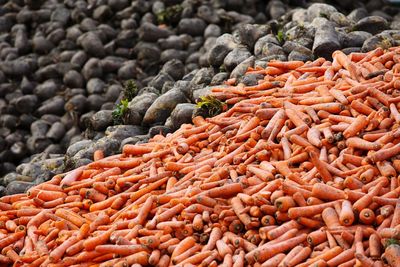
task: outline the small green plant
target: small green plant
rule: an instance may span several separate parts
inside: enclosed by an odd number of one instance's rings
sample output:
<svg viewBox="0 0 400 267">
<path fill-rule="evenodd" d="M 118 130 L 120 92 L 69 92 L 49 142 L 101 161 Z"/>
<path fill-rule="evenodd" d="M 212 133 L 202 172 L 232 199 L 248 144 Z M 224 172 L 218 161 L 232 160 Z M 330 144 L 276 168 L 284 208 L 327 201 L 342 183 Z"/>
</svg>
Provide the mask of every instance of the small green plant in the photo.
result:
<svg viewBox="0 0 400 267">
<path fill-rule="evenodd" d="M 123 118 L 128 108 L 128 103 L 130 102 L 126 99 L 122 99 L 119 104 L 118 103 L 112 113 L 114 124 L 115 125 L 122 124 L 123 122 Z"/>
<path fill-rule="evenodd" d="M 195 115 L 200 115 L 204 117 L 212 117 L 217 115 L 224 111 L 226 108 L 226 104 L 215 97 L 210 95 L 211 96 L 204 96 L 199 99 L 196 104 L 197 109 L 196 113 L 198 113 Z"/>
<path fill-rule="evenodd" d="M 400 245 L 400 241 L 398 239 L 392 238 L 390 238 L 386 240 L 385 244 L 384 248 L 385 246 L 385 250 L 388 246 L 393 245 Z"/>
<path fill-rule="evenodd" d="M 158 24 L 173 24 L 177 23 L 180 19 L 181 13 L 183 9 L 184 8 L 180 5 L 179 4 L 171 6 L 168 7 L 164 10 L 156 14 L 156 16 Z"/>
<path fill-rule="evenodd" d="M 138 91 L 138 90 L 137 86 L 134 80 L 128 80 L 125 84 L 123 91 L 123 99 L 131 100 L 137 95 Z"/>
<path fill-rule="evenodd" d="M 137 95 L 138 91 L 137 85 L 136 84 L 134 80 L 128 80 L 125 84 L 123 91 L 123 96 L 121 100 L 115 107 L 112 113 L 114 124 L 114 125 L 123 124 L 123 119 L 128 109 L 128 105 L 131 100 Z"/>
<path fill-rule="evenodd" d="M 278 42 L 282 44 L 283 43 L 285 38 L 284 39 L 284 34 L 282 30 L 279 30 L 277 34 L 276 33 L 276 38 L 278 41 Z"/>
</svg>

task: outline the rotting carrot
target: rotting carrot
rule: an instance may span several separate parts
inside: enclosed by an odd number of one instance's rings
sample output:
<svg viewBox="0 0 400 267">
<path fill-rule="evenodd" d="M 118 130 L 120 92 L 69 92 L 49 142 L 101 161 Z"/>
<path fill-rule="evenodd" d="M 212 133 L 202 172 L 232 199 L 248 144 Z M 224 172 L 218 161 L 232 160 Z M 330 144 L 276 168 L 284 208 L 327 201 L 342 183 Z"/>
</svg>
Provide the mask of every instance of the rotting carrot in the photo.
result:
<svg viewBox="0 0 400 267">
<path fill-rule="evenodd" d="M 392 244 L 387 247 L 382 257 L 390 266 L 399 266 L 400 262 L 400 246 L 396 244 Z"/>
</svg>

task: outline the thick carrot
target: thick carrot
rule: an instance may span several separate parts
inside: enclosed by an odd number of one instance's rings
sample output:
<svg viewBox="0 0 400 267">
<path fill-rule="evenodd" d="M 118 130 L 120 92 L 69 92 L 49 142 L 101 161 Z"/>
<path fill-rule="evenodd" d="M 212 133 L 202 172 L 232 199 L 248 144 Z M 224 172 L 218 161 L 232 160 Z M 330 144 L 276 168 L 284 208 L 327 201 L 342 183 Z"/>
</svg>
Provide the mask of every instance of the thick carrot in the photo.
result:
<svg viewBox="0 0 400 267">
<path fill-rule="evenodd" d="M 65 175 L 61 182 L 60 181 L 60 186 L 62 187 L 70 185 L 73 182 L 77 181 L 81 176 L 85 167 L 81 167 L 73 170 Z"/>
<path fill-rule="evenodd" d="M 79 215 L 71 211 L 64 209 L 57 209 L 54 214 L 64 219 L 69 221 L 75 225 L 79 227 L 86 223 L 86 220 Z"/>
<path fill-rule="evenodd" d="M 186 250 L 181 254 L 176 256 L 173 261 L 174 264 L 177 264 L 188 258 L 201 250 L 201 246 L 197 244 L 195 244 L 195 245 Z M 150 264 L 150 260 L 149 258 L 149 262 Z"/>
<path fill-rule="evenodd" d="M 344 199 L 346 198 L 346 195 L 344 191 L 338 189 L 328 185 L 321 183 L 317 183 L 313 185 L 312 191 L 312 195 L 315 197 L 326 200 L 331 201 L 335 200 Z"/>
<path fill-rule="evenodd" d="M 304 261 L 310 255 L 312 251 L 310 247 L 302 247 L 302 249 L 292 257 L 289 259 L 286 266 L 290 267 L 295 266 L 300 263 Z"/>
<path fill-rule="evenodd" d="M 96 150 L 93 154 L 93 160 L 96 161 L 97 161 L 104 158 L 104 151 L 100 149 Z"/>
<path fill-rule="evenodd" d="M 369 162 L 375 163 L 379 161 L 383 161 L 392 157 L 400 153 L 400 144 L 398 144 L 390 148 L 380 150 L 367 157 L 366 160 Z"/>
<path fill-rule="evenodd" d="M 252 263 L 256 261 L 261 261 L 263 262 L 268 259 L 275 255 L 285 251 L 292 248 L 305 241 L 307 237 L 307 234 L 302 234 L 298 236 L 282 242 L 270 245 L 268 243 L 252 251 L 247 253 L 245 257 L 246 257 L 247 262 Z"/>
<path fill-rule="evenodd" d="M 25 231 L 18 231 L 16 232 L 11 234 L 6 237 L 2 238 L 0 241 L 0 249 L 2 249 L 11 244 L 15 242 L 26 235 Z"/>
<path fill-rule="evenodd" d="M 131 155 L 136 156 L 145 154 L 149 153 L 153 151 L 153 148 L 148 146 L 136 145 L 127 144 L 123 146 L 122 153 L 125 155 Z"/>
<path fill-rule="evenodd" d="M 309 153 L 311 161 L 319 172 L 324 182 L 327 182 L 332 180 L 333 179 L 331 174 L 330 173 L 321 162 L 316 153 L 313 149 L 312 147 L 307 147 L 306 150 Z"/>
<path fill-rule="evenodd" d="M 288 211 L 289 217 L 293 219 L 295 219 L 299 217 L 310 217 L 322 212 L 325 208 L 331 207 L 333 206 L 335 202 L 330 202 L 326 203 L 317 205 L 302 207 L 298 207 L 290 208 Z"/>
<path fill-rule="evenodd" d="M 113 232 L 117 228 L 114 226 L 108 230 L 103 233 L 85 240 L 84 244 L 83 244 L 85 249 L 89 251 L 94 250 L 97 246 L 105 243 L 110 237 Z"/>
<path fill-rule="evenodd" d="M 388 246 L 385 251 L 382 257 L 390 266 L 399 266 L 400 262 L 400 246 L 396 244 L 391 244 L 393 245 Z"/>
<path fill-rule="evenodd" d="M 347 200 L 345 200 L 342 202 L 341 209 L 339 216 L 340 223 L 343 225 L 348 226 L 353 224 L 355 216 L 354 215 L 351 202 Z"/>
<path fill-rule="evenodd" d="M 280 263 L 286 256 L 284 253 L 280 253 L 278 254 L 277 254 L 263 263 L 261 266 L 264 267 L 277 267 Z"/>
<path fill-rule="evenodd" d="M 173 251 L 172 256 L 171 254 L 171 259 L 174 263 L 174 260 L 176 256 L 181 254 L 185 251 L 189 249 L 190 247 L 194 246 L 195 242 L 195 239 L 192 237 L 187 237 L 181 241 Z"/>
<path fill-rule="evenodd" d="M 365 224 L 372 224 L 375 220 L 375 216 L 374 212 L 370 209 L 368 208 L 364 208 L 366 209 L 361 210 L 359 216 L 360 223 L 361 222 Z"/>
<path fill-rule="evenodd" d="M 338 266 L 341 264 L 351 260 L 354 259 L 355 255 L 355 248 L 352 248 L 348 250 L 345 250 L 339 254 L 327 261 L 327 264 L 329 267 Z"/>
<path fill-rule="evenodd" d="M 384 182 L 381 182 L 369 192 L 359 199 L 353 204 L 353 210 L 359 213 L 363 209 L 369 206 L 372 202 L 373 201 L 373 197 L 377 195 L 381 189 L 383 185 Z"/>
<path fill-rule="evenodd" d="M 291 259 L 296 255 L 302 251 L 303 247 L 299 245 L 290 250 L 290 251 L 280 263 L 278 266 L 278 267 L 287 266 L 290 259 Z"/>
<path fill-rule="evenodd" d="M 79 240 L 76 236 L 72 236 L 69 238 L 56 248 L 49 254 L 49 261 L 55 263 L 60 260 L 67 249 L 71 246 L 78 242 Z"/>
<path fill-rule="evenodd" d="M 395 208 L 393 213 L 393 217 L 391 221 L 390 227 L 392 228 L 398 225 L 399 223 L 400 225 L 400 200 L 397 200 Z"/>
<path fill-rule="evenodd" d="M 375 260 L 379 259 L 382 253 L 381 252 L 381 241 L 378 235 L 379 234 L 370 234 L 369 241 L 370 257 Z"/>
</svg>

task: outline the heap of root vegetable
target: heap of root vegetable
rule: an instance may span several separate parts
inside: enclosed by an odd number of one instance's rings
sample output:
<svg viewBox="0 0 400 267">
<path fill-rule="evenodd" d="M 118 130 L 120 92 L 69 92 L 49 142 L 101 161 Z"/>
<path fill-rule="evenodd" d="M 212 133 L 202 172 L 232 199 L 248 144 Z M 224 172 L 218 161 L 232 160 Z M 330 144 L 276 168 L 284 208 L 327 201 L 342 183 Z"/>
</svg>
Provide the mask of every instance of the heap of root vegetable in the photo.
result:
<svg viewBox="0 0 400 267">
<path fill-rule="evenodd" d="M 261 78 L 257 85 L 246 86 L 233 79 L 213 90 L 213 96 L 232 106 L 227 111 L 212 118 L 195 117 L 192 125 L 186 124 L 172 134 L 166 136 L 156 135 L 149 143 L 124 146 L 122 154 L 105 158 L 100 150 L 95 152 L 93 163 L 54 177 L 50 181 L 34 187 L 25 194 L 5 196 L 0 199 L 0 262 L 2 266 L 148 266 L 302 266 L 400 266 L 400 175 L 400 47 L 385 51 L 379 48 L 368 53 L 353 53 L 348 56 L 339 51 L 334 53 L 332 62 L 320 58 L 312 62 L 270 62 L 265 69 L 257 68 L 247 70 Z"/>
</svg>

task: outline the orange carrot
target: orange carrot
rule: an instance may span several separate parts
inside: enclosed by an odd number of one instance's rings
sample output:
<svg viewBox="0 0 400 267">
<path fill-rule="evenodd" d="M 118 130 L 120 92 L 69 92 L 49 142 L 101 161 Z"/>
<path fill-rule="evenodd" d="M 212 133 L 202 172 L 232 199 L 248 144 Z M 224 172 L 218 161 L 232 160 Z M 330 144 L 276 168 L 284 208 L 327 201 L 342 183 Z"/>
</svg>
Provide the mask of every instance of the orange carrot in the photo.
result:
<svg viewBox="0 0 400 267">
<path fill-rule="evenodd" d="M 359 215 L 359 219 L 362 223 L 367 224 L 372 224 L 375 220 L 375 215 L 373 211 L 370 209 L 366 208 L 362 210 L 361 210 Z"/>
<path fill-rule="evenodd" d="M 296 207 L 288 209 L 289 217 L 292 218 L 292 219 L 300 217 L 308 217 L 313 216 L 317 214 L 322 212 L 325 208 L 331 207 L 333 206 L 335 202 L 330 202 L 326 203 L 312 206 L 300 207 Z"/>
<path fill-rule="evenodd" d="M 267 242 L 265 245 L 261 246 L 256 249 L 252 251 L 247 253 L 245 257 L 246 257 L 247 262 L 252 263 L 256 261 L 262 261 L 262 262 L 280 253 L 292 248 L 305 241 L 307 237 L 307 234 L 302 234 L 298 236 L 282 242 L 270 245 Z"/>
<path fill-rule="evenodd" d="M 110 229 L 103 233 L 85 240 L 84 244 L 83 244 L 85 249 L 89 251 L 94 250 L 96 246 L 103 244 L 109 239 L 112 233 L 115 229 L 116 227 L 114 226 L 110 228 Z"/>
<path fill-rule="evenodd" d="M 326 200 L 331 201 L 335 200 L 344 199 L 346 198 L 346 195 L 344 191 L 338 189 L 328 185 L 321 183 L 317 183 L 313 185 L 312 194 L 315 197 Z"/>
<path fill-rule="evenodd" d="M 341 211 L 339 215 L 339 219 L 341 224 L 347 226 L 353 224 L 354 220 L 354 214 L 352 209 L 352 205 L 350 201 L 346 200 L 345 200 L 342 202 Z"/>
</svg>

